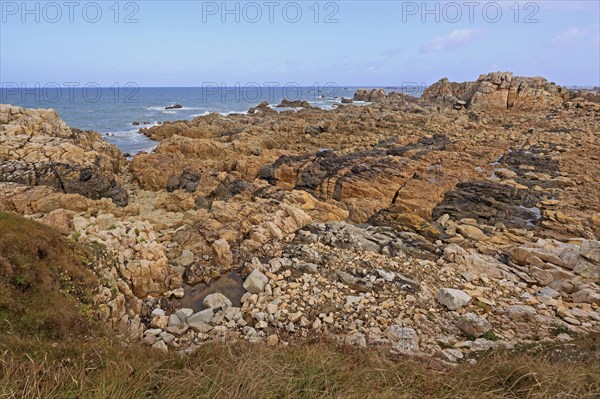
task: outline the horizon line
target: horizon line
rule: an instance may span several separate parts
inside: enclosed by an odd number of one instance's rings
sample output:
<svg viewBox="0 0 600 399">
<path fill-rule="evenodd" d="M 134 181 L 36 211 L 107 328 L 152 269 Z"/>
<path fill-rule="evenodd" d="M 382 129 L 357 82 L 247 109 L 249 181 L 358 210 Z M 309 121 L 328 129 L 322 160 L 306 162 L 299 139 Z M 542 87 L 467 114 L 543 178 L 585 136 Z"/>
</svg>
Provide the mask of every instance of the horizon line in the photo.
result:
<svg viewBox="0 0 600 399">
<path fill-rule="evenodd" d="M 348 85 L 326 86 L 303 85 L 293 86 L 274 86 L 270 85 L 258 86 L 137 86 L 127 85 L 115 87 L 111 86 L 92 86 L 88 87 L 76 86 L 52 86 L 48 87 L 42 86 L 8 87 L 0 86 L 0 90 L 18 90 L 41 89 L 45 90 L 68 89 L 95 89 L 130 90 L 135 88 L 140 89 L 229 89 L 249 89 L 260 88 L 281 89 L 292 90 L 295 88 L 308 88 L 324 90 L 336 88 L 352 89 L 365 88 L 372 88 L 393 89 L 411 87 L 428 87 L 435 83 L 428 84 L 424 83 L 418 84 L 396 85 L 392 84 L 378 85 Z M 558 84 L 557 85 L 569 88 L 600 88 L 600 86 L 593 84 L 578 85 Z"/>
</svg>

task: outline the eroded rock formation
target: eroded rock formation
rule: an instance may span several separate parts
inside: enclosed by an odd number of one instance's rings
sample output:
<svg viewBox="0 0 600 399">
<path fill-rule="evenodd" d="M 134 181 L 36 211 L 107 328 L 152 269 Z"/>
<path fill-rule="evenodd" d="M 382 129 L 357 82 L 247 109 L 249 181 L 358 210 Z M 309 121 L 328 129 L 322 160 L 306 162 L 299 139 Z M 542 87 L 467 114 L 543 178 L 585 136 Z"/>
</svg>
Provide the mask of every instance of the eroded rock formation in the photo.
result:
<svg viewBox="0 0 600 399">
<path fill-rule="evenodd" d="M 559 105 L 564 101 L 567 90 L 540 77 L 515 77 L 511 72 L 496 72 L 479 76 L 478 81 L 458 83 L 451 82 L 444 78 L 427 88 L 423 93 L 422 99 L 436 101 L 452 102 L 477 111 L 514 109 L 529 110 L 544 108 Z"/>
<path fill-rule="evenodd" d="M 117 175 L 125 165 L 125 161 L 117 148 L 104 141 L 98 133 L 69 128 L 58 116 L 54 110 L 25 109 L 17 107 L 1 105 L 0 110 L 0 182 L 11 182 L 33 186 L 44 185 L 66 193 L 74 193 L 83 195 L 92 199 L 109 198 L 118 206 L 127 205 L 127 194 L 116 179 Z"/>
<path fill-rule="evenodd" d="M 453 363 L 474 352 L 536 339 L 555 339 L 557 329 L 572 334 L 599 331 L 600 213 L 599 107 L 593 93 L 571 92 L 539 78 L 523 78 L 496 72 L 465 83 L 437 82 L 419 99 L 378 90 L 358 91 L 353 99 L 371 103 L 356 105 L 347 102 L 331 112 L 315 108 L 278 112 L 263 102 L 245 115 L 209 115 L 142 129 L 143 133 L 161 142 L 153 153 L 136 155 L 130 162 L 93 132 L 83 132 L 66 126 L 53 111 L 2 106 L 0 114 L 0 208 L 57 226 L 64 235 L 100 248 L 113 261 L 97 272 L 102 276 L 96 299 L 98 318 L 133 339 L 162 350 L 191 350 L 209 340 L 227 338 L 274 344 L 322 335 L 352 346 L 383 345 L 398 353 L 420 353 Z"/>
</svg>

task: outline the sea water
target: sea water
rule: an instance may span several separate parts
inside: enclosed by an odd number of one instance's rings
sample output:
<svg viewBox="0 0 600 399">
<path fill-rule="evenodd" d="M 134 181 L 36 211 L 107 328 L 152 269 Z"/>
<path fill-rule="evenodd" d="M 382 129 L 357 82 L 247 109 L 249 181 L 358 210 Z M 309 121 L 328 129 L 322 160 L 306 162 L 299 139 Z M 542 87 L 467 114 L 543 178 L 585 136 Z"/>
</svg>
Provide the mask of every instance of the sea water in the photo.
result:
<svg viewBox="0 0 600 399">
<path fill-rule="evenodd" d="M 106 140 L 118 146 L 122 152 L 130 154 L 152 151 L 158 143 L 139 133 L 139 129 L 159 124 L 166 121 L 185 120 L 215 112 L 225 115 L 233 113 L 244 113 L 261 102 L 266 101 L 276 110 L 290 109 L 273 107 L 283 99 L 307 101 L 313 106 L 325 109 L 332 109 L 340 103 L 342 98 L 352 98 L 358 87 L 301 87 L 297 86 L 277 87 L 232 87 L 174 88 L 106 87 L 54 87 L 16 88 L 0 88 L 0 103 L 30 108 L 53 108 L 69 126 L 85 130 L 94 130 L 102 134 Z M 385 91 L 402 91 L 419 97 L 420 93 L 400 88 L 388 87 Z M 166 108 L 179 103 L 182 108 L 172 109 Z"/>
</svg>

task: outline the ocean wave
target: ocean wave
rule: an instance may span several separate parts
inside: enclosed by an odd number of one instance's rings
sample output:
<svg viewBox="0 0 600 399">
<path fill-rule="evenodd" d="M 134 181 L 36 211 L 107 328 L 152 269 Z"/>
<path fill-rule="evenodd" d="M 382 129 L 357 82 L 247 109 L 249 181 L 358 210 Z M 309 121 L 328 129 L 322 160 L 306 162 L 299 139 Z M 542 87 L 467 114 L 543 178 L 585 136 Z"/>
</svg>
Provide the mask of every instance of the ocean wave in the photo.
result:
<svg viewBox="0 0 600 399">
<path fill-rule="evenodd" d="M 134 125 L 133 122 L 128 125 L 129 126 L 136 126 L 136 129 L 146 128 L 156 126 L 161 125 L 161 122 L 157 121 L 152 121 L 154 122 L 147 122 L 149 123 L 143 122 L 137 122 L 139 123 L 138 125 Z"/>
<path fill-rule="evenodd" d="M 156 147 L 158 143 L 146 136 L 140 133 L 139 127 L 134 129 L 121 130 L 106 132 L 101 133 L 106 137 L 106 140 L 120 147 L 125 152 L 134 152 L 141 148 L 147 148 Z M 156 123 L 151 126 L 160 125 Z"/>
<path fill-rule="evenodd" d="M 212 113 L 217 113 L 223 116 L 226 116 L 236 114 L 246 114 L 247 112 L 246 110 L 240 111 L 237 110 L 225 111 L 209 110 L 202 113 L 189 115 L 190 118 L 194 118 L 199 117 L 206 116 Z"/>
<path fill-rule="evenodd" d="M 248 112 L 246 111 L 230 111 L 221 113 L 222 114 L 230 115 L 235 114 L 245 114 Z"/>
<path fill-rule="evenodd" d="M 135 136 L 140 136 L 144 138 L 148 138 L 147 137 L 139 132 L 140 128 L 134 128 L 136 129 L 122 130 L 117 131 L 105 132 L 104 134 L 110 137 L 130 137 L 134 139 L 137 137 Z M 150 125 L 145 125 L 148 126 Z"/>
<path fill-rule="evenodd" d="M 185 106 L 176 110 L 202 110 L 206 108 L 194 107 L 187 107 Z"/>
<path fill-rule="evenodd" d="M 203 116 L 209 115 L 211 113 L 208 111 L 203 112 L 205 113 L 193 114 L 189 116 L 189 117 L 193 118 Z"/>
</svg>

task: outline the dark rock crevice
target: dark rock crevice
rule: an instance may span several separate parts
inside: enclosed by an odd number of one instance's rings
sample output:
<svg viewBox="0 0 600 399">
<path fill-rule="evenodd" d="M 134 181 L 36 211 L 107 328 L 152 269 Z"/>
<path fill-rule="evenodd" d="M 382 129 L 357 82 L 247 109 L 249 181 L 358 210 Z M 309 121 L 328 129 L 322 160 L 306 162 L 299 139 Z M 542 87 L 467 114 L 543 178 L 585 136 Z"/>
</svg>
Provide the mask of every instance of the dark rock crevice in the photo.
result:
<svg viewBox="0 0 600 399">
<path fill-rule="evenodd" d="M 125 189 L 118 184 L 113 176 L 103 175 L 97 167 L 86 167 L 54 162 L 44 162 L 30 163 L 22 161 L 6 161 L 0 164 L 0 181 L 23 184 L 33 186 L 44 185 L 65 193 L 79 194 L 94 200 L 109 198 L 119 207 L 127 206 L 128 201 L 128 195 Z"/>
</svg>

